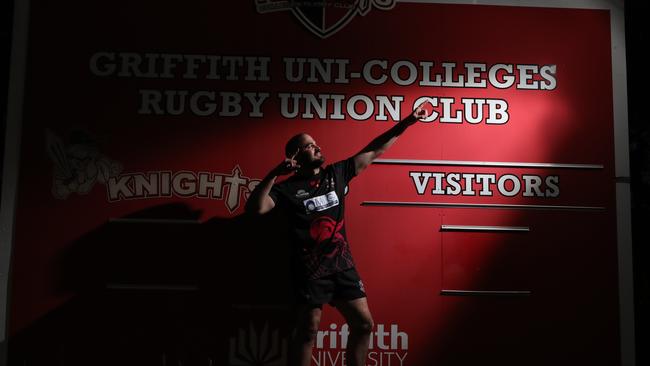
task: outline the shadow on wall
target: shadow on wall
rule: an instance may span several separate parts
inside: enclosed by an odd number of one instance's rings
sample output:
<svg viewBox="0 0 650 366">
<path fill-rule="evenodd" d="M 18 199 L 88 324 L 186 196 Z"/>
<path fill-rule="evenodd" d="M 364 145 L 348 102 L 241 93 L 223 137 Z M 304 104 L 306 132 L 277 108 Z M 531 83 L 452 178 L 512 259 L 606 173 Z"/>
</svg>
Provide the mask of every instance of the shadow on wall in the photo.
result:
<svg viewBox="0 0 650 366">
<path fill-rule="evenodd" d="M 222 365 L 228 363 L 227 356 L 249 359 L 262 358 L 283 363 L 284 351 L 278 342 L 288 334 L 288 308 L 290 304 L 289 253 L 281 223 L 276 216 L 253 217 L 242 215 L 230 218 L 215 218 L 203 223 L 196 221 L 201 214 L 179 203 L 151 208 L 122 218 L 111 220 L 71 245 L 69 250 L 61 260 L 64 273 L 61 283 L 61 290 L 74 292 L 76 296 L 66 304 L 10 339 L 10 365 L 165 365 Z M 269 338 L 268 345 L 263 348 L 239 344 L 242 332 Z"/>
</svg>

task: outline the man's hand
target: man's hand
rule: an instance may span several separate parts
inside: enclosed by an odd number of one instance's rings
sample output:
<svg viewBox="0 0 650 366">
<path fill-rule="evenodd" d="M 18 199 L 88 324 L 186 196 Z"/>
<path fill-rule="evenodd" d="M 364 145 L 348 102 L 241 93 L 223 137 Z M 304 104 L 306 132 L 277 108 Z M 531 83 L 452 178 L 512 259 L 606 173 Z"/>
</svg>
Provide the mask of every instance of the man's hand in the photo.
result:
<svg viewBox="0 0 650 366">
<path fill-rule="evenodd" d="M 413 123 L 417 120 L 421 120 L 428 117 L 431 113 L 428 107 L 433 107 L 430 102 L 426 101 L 424 101 L 418 105 L 412 113 L 412 115 L 415 119 Z"/>
<path fill-rule="evenodd" d="M 273 171 L 277 176 L 288 175 L 301 167 L 295 159 L 299 151 L 298 149 L 295 154 L 289 158 L 287 158 L 276 167 Z"/>
<path fill-rule="evenodd" d="M 246 203 L 246 212 L 260 215 L 268 212 L 275 207 L 275 203 L 269 194 L 277 177 L 282 175 L 286 175 L 300 168 L 300 166 L 295 159 L 300 150 L 298 149 L 291 157 L 286 159 L 270 171 L 267 175 L 255 188 L 251 193 Z"/>
</svg>

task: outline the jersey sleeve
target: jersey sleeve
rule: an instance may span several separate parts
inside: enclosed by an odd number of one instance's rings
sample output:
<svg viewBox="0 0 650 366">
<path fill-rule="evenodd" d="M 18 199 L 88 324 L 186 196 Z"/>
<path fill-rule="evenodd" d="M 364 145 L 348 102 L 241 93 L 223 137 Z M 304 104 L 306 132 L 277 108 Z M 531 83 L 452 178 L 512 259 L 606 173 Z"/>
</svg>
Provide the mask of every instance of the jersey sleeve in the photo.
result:
<svg viewBox="0 0 650 366">
<path fill-rule="evenodd" d="M 356 169 L 353 157 L 348 158 L 348 159 L 337 162 L 333 164 L 333 168 L 337 176 L 342 177 L 344 184 L 347 185 L 356 175 Z"/>
</svg>

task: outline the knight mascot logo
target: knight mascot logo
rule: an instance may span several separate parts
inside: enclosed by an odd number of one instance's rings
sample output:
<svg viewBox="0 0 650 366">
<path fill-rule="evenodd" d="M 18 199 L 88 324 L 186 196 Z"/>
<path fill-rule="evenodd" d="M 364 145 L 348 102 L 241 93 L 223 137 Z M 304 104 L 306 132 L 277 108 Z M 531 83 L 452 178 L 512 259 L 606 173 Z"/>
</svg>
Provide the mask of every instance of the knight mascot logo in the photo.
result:
<svg viewBox="0 0 650 366">
<path fill-rule="evenodd" d="M 277 11 L 290 10 L 305 27 L 320 38 L 324 39 L 336 33 L 344 27 L 357 15 L 365 16 L 373 7 L 382 10 L 391 10 L 395 5 L 396 0 L 256 0 L 257 11 L 262 14 Z"/>
<path fill-rule="evenodd" d="M 50 130 L 46 130 L 46 137 L 47 151 L 54 165 L 52 194 L 58 199 L 67 199 L 72 192 L 82 195 L 88 194 L 96 182 L 106 185 L 110 178 L 115 177 L 122 171 L 122 164 L 109 158 L 100 152 L 98 145 L 87 132 L 79 130 L 72 132 L 69 143 L 64 145 L 63 140 Z"/>
</svg>

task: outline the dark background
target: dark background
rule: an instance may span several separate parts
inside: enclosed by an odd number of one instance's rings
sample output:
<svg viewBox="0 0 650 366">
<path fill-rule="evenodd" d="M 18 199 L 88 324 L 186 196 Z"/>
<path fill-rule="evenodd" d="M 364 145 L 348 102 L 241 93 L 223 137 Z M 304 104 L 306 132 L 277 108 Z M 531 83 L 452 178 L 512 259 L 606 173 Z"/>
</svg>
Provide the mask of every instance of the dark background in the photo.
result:
<svg viewBox="0 0 650 366">
<path fill-rule="evenodd" d="M 650 237 L 645 218 L 650 217 L 650 118 L 646 110 L 650 96 L 650 74 L 644 59 L 644 50 L 650 43 L 650 4 L 646 1 L 625 1 L 627 69 L 630 155 L 631 173 L 630 179 L 632 195 L 632 229 L 634 252 L 636 337 L 637 365 L 650 365 L 650 351 L 640 340 L 649 338 L 650 328 L 650 267 L 647 263 L 650 259 L 650 251 L 646 244 L 650 242 Z M 0 171 L 2 171 L 6 123 L 7 87 L 10 74 L 11 41 L 13 10 L 14 0 L 0 1 L 0 86 L 0 119 L 0 134 L 3 142 L 0 151 Z M 0 187 L 3 179 L 0 175 Z"/>
<path fill-rule="evenodd" d="M 630 148 L 631 180 L 632 204 L 632 229 L 634 257 L 635 305 L 637 365 L 650 365 L 650 351 L 642 341 L 649 339 L 650 327 L 650 267 L 647 263 L 650 259 L 650 251 L 647 245 L 650 241 L 650 236 L 647 224 L 647 219 L 650 215 L 650 120 L 647 114 L 647 101 L 650 97 L 649 85 L 650 79 L 644 60 L 647 47 L 650 42 L 650 7 L 647 1 L 636 1 L 625 1 L 627 70 Z"/>
</svg>

